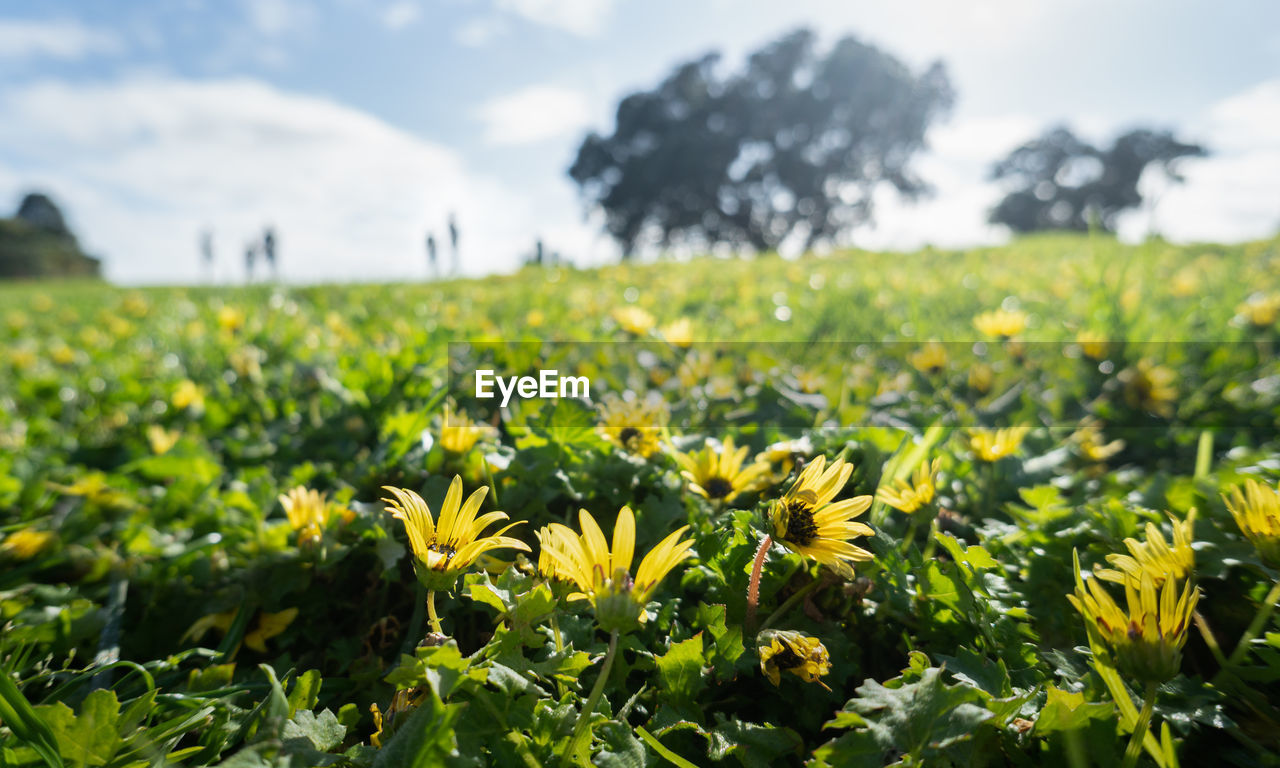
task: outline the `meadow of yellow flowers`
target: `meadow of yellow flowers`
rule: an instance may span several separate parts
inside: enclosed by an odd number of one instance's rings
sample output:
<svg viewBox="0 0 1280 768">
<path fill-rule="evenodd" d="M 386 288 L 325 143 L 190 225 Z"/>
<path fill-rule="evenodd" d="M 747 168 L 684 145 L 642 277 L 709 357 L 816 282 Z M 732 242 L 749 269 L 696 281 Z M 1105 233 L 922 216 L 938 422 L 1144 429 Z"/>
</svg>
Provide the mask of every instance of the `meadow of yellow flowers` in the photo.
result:
<svg viewBox="0 0 1280 768">
<path fill-rule="evenodd" d="M 1280 390 L 1280 241 L 1185 247 L 1054 235 L 993 249 L 629 264 L 590 271 L 530 267 L 516 276 L 410 285 L 123 289 L 79 283 L 0 288 L 0 766 L 781 766 L 1266 765 L 1280 760 Z M 521 399 L 502 407 L 470 396 L 467 383 L 478 364 L 515 376 L 543 363 L 590 377 L 589 398 Z"/>
</svg>

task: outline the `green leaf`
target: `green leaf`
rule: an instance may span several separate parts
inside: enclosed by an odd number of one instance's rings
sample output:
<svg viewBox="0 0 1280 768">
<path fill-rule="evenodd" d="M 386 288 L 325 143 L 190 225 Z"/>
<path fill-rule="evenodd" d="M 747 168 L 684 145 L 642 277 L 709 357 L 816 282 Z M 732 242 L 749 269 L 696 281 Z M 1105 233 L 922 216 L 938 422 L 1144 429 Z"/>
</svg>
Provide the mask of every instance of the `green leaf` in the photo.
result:
<svg viewBox="0 0 1280 768">
<path fill-rule="evenodd" d="M 456 754 L 454 731 L 455 724 L 464 710 L 464 704 L 445 704 L 432 693 L 407 719 L 378 753 L 371 768 L 416 768 L 440 764 L 445 758 Z"/>
<path fill-rule="evenodd" d="M 299 710 L 313 710 L 317 703 L 322 683 L 320 672 L 313 669 L 305 672 L 297 678 L 287 698 L 289 706 L 289 717 L 293 717 Z"/>
<path fill-rule="evenodd" d="M 594 758 L 594 764 L 603 768 L 646 768 L 646 753 L 643 743 L 635 736 L 627 725 L 614 721 L 608 721 L 598 728 L 595 733 L 602 738 L 603 743 Z"/>
<path fill-rule="evenodd" d="M 318 716 L 310 710 L 302 710 L 297 712 L 290 721 L 285 724 L 282 735 L 286 742 L 291 739 L 304 739 L 318 751 L 327 752 L 340 745 L 346 733 L 346 728 L 330 710 L 325 709 Z"/>
<path fill-rule="evenodd" d="M 935 540 L 945 548 L 955 562 L 967 565 L 974 570 L 1000 567 L 998 562 L 992 557 L 984 547 L 978 545 L 966 546 L 950 534 L 937 531 L 934 535 Z"/>
<path fill-rule="evenodd" d="M 1114 716 L 1114 704 L 1110 702 L 1087 702 L 1082 692 L 1066 692 L 1050 684 L 1047 690 L 1047 700 L 1036 720 L 1034 732 L 1039 735 L 1076 730 L 1087 727 L 1092 721 L 1109 719 Z"/>
<path fill-rule="evenodd" d="M 692 702 L 700 690 L 706 685 L 701 673 L 704 661 L 703 652 L 703 633 L 700 632 L 692 637 L 674 645 L 664 655 L 655 658 L 658 671 L 659 686 L 677 702 Z"/>
<path fill-rule="evenodd" d="M 964 685 L 947 686 L 943 683 L 940 668 L 929 668 L 923 672 L 918 681 L 891 688 L 869 679 L 856 689 L 858 697 L 849 701 L 844 707 L 863 716 L 868 731 L 874 735 L 883 749 L 898 749 L 923 760 L 950 745 L 971 737 L 977 727 L 992 717 L 992 712 L 974 703 L 982 699 L 979 691 Z"/>
<path fill-rule="evenodd" d="M 0 723 L 6 724 L 16 738 L 25 743 L 34 751 L 50 766 L 59 768 L 63 765 L 55 735 L 50 727 L 30 704 L 10 677 L 7 671 L 0 669 Z"/>
<path fill-rule="evenodd" d="M 100 689 L 92 692 L 86 697 L 77 714 L 60 702 L 53 705 L 38 707 L 37 711 L 50 728 L 59 746 L 59 750 L 70 766 L 101 766 L 109 764 L 124 744 L 117 730 L 117 722 L 119 718 L 119 703 L 114 692 L 107 689 Z"/>
<path fill-rule="evenodd" d="M 803 745 L 803 741 L 797 733 L 789 728 L 757 724 L 736 719 L 722 721 L 711 732 L 709 753 L 713 760 L 721 760 L 732 753 L 745 768 L 772 768 L 774 761 L 785 755 L 798 753 Z"/>
</svg>

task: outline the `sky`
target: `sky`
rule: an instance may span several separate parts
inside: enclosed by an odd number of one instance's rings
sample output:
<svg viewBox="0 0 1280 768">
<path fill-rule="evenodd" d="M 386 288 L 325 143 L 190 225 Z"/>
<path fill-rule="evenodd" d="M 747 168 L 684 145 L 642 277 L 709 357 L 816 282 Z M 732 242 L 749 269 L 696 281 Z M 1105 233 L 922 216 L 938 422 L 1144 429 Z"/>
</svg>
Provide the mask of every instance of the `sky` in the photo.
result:
<svg viewBox="0 0 1280 768">
<path fill-rule="evenodd" d="M 269 225 L 277 231 L 282 276 L 296 282 L 421 279 L 429 274 L 424 244 L 427 231 L 447 243 L 446 220 L 457 215 L 462 272 L 475 275 L 514 270 L 539 238 L 580 266 L 618 258 L 565 172 L 587 131 L 610 132 L 615 104 L 628 93 L 656 86 L 676 64 L 717 49 L 731 68 L 748 53 L 799 25 L 812 27 L 826 45 L 848 33 L 884 48 L 918 71 L 942 59 L 958 95 L 949 119 L 934 126 L 916 166 L 936 192 L 915 206 L 880 194 L 875 225 L 852 232 L 852 243 L 869 248 L 957 247 L 1002 241 L 1007 233 L 984 222 L 1001 189 L 986 179 L 991 162 L 1050 126 L 1066 124 L 1096 142 L 1138 125 L 1168 128 L 1213 150 L 1211 157 L 1184 161 L 1185 184 L 1171 188 L 1153 173 L 1143 184 L 1157 203 L 1122 219 L 1121 236 L 1135 240 L 1154 230 L 1176 241 L 1236 241 L 1273 235 L 1280 227 L 1280 7 L 1274 0 L 971 0 L 787 0 L 210 0 L 0 1 L 0 216 L 33 188 L 53 195 L 87 250 L 104 259 L 107 278 L 126 284 L 206 281 L 196 247 L 202 230 L 214 233 L 215 281 L 243 280 L 243 250 Z"/>
</svg>

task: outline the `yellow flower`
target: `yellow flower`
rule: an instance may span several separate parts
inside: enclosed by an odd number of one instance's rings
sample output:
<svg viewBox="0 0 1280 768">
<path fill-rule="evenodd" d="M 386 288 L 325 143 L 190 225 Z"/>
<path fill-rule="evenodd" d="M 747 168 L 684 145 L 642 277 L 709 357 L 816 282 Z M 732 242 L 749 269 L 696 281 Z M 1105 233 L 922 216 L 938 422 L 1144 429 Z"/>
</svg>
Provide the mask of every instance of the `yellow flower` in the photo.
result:
<svg viewBox="0 0 1280 768">
<path fill-rule="evenodd" d="M 990 365 L 983 363 L 976 363 L 969 370 L 967 381 L 969 388 L 981 394 L 985 394 L 991 390 L 994 380 L 994 372 Z"/>
<path fill-rule="evenodd" d="M 298 542 L 300 546 L 305 546 L 319 541 L 335 510 L 324 494 L 299 486 L 292 489 L 286 494 L 281 494 L 278 498 L 292 529 L 298 532 Z"/>
<path fill-rule="evenodd" d="M 645 620 L 644 608 L 649 597 L 664 577 L 687 556 L 693 541 L 679 539 L 690 527 L 683 526 L 665 538 L 643 557 L 633 579 L 630 571 L 635 547 L 635 524 L 633 511 L 624 506 L 619 513 L 613 531 L 611 550 L 594 518 L 585 509 L 579 512 L 581 536 L 565 525 L 554 523 L 538 532 L 539 543 L 553 564 L 551 569 L 553 577 L 573 582 L 580 591 L 570 598 L 588 599 L 594 607 L 598 626 L 607 631 L 633 629 Z"/>
<path fill-rule="evenodd" d="M 148 425 L 146 436 L 153 454 L 160 455 L 167 453 L 180 439 L 181 433 L 175 430 L 167 430 L 156 424 Z"/>
<path fill-rule="evenodd" d="M 1084 330 L 1078 334 L 1076 340 L 1080 347 L 1082 354 L 1088 358 L 1099 361 L 1105 358 L 1109 349 L 1109 343 L 1104 335 L 1099 332 L 1088 330 Z"/>
<path fill-rule="evenodd" d="M 1249 478 L 1245 484 L 1243 494 L 1239 486 L 1232 488 L 1230 495 L 1222 497 L 1244 536 L 1254 545 L 1262 559 L 1274 566 L 1280 567 L 1280 494 L 1277 490 Z"/>
<path fill-rule="evenodd" d="M 1174 385 L 1176 378 L 1174 371 L 1167 367 L 1155 364 L 1144 358 L 1134 366 L 1122 371 L 1118 378 L 1124 385 L 1124 399 L 1131 407 L 1143 409 L 1159 416 L 1167 418 L 1173 414 L 1173 402 L 1177 396 L 1177 391 Z"/>
<path fill-rule="evenodd" d="M 969 433 L 969 447 L 982 461 L 993 462 L 1013 454 L 1018 449 L 1031 427 L 1022 426 L 995 430 L 987 429 L 972 429 Z"/>
<path fill-rule="evenodd" d="M 602 401 L 601 412 L 602 422 L 600 430 L 607 440 L 615 445 L 643 458 L 648 458 L 660 449 L 659 435 L 669 416 L 667 404 L 659 398 L 626 400 L 610 392 Z"/>
<path fill-rule="evenodd" d="M 693 327 L 690 319 L 682 317 L 660 328 L 659 332 L 664 340 L 676 347 L 687 348 L 693 343 Z"/>
<path fill-rule="evenodd" d="M 242 328 L 245 322 L 246 316 L 244 311 L 236 307 L 225 305 L 220 307 L 217 313 L 217 322 L 222 331 L 229 333 L 234 333 Z"/>
<path fill-rule="evenodd" d="M 1263 295 L 1255 294 L 1237 307 L 1237 313 L 1256 328 L 1268 328 L 1275 325 L 1277 318 L 1280 314 L 1280 293 L 1272 293 Z"/>
<path fill-rule="evenodd" d="M 913 513 L 932 502 L 936 492 L 935 481 L 941 459 L 935 458 L 932 463 L 926 461 L 921 464 L 914 473 L 910 483 L 900 479 L 891 487 L 880 487 L 876 496 L 887 505 L 908 514 Z"/>
<path fill-rule="evenodd" d="M 1139 588 L 1144 575 L 1148 575 L 1158 588 L 1168 579 L 1183 579 L 1189 577 L 1194 567 L 1195 557 L 1191 544 L 1194 537 L 1193 531 L 1196 512 L 1193 508 L 1183 521 L 1172 520 L 1173 544 L 1171 548 L 1156 524 L 1148 523 L 1145 528 L 1146 540 L 1145 544 L 1133 538 L 1125 538 L 1124 543 L 1130 555 L 1112 554 L 1105 558 L 1115 569 L 1098 569 L 1096 574 L 1100 579 Z"/>
<path fill-rule="evenodd" d="M 1076 589 L 1068 598 L 1084 619 L 1092 644 L 1108 647 L 1114 652 L 1117 667 L 1143 682 L 1165 682 L 1178 673 L 1181 662 L 1181 650 L 1198 601 L 1199 591 L 1188 580 L 1179 591 L 1178 580 L 1169 578 L 1159 590 L 1150 574 L 1144 572 L 1137 588 L 1125 583 L 1127 611 L 1121 610 L 1099 579 L 1090 579 L 1086 589 L 1077 554 L 1074 558 Z"/>
<path fill-rule="evenodd" d="M 788 548 L 828 566 L 846 578 L 852 577 L 853 571 L 849 564 L 874 559 L 871 553 L 850 543 L 849 539 L 856 536 L 870 536 L 875 533 L 868 525 L 851 521 L 871 507 L 872 497 L 866 495 L 831 503 L 852 474 L 853 466 L 838 458 L 827 469 L 825 457 L 820 455 L 802 471 L 798 479 L 782 498 L 775 502 L 770 513 L 773 538 Z"/>
<path fill-rule="evenodd" d="M 768 463 L 757 461 L 744 467 L 743 464 L 749 450 L 747 446 L 736 448 L 730 436 L 718 450 L 708 443 L 701 451 L 687 453 L 677 452 L 674 457 L 682 470 L 682 474 L 689 482 L 691 491 L 706 498 L 731 503 L 739 494 L 756 489 L 762 477 L 769 469 Z"/>
<path fill-rule="evenodd" d="M 520 522 L 511 523 L 491 535 L 482 535 L 484 529 L 496 522 L 508 519 L 507 514 L 499 510 L 476 516 L 488 489 L 482 486 L 462 503 L 462 478 L 456 474 L 443 501 L 437 526 L 427 504 L 418 494 L 410 490 L 384 486 L 395 498 L 382 500 L 389 505 L 385 508 L 404 523 L 415 559 L 415 569 L 419 579 L 428 590 L 446 589 L 483 553 L 496 548 L 512 548 L 529 552 L 529 548 L 523 541 L 502 535 Z"/>
<path fill-rule="evenodd" d="M 18 560 L 29 560 L 42 552 L 56 537 L 54 533 L 49 531 L 38 531 L 31 528 L 23 528 L 7 535 L 0 543 L 0 553 Z"/>
<path fill-rule="evenodd" d="M 785 479 L 794 469 L 797 459 L 808 456 L 814 450 L 809 438 L 805 438 L 777 442 L 769 445 L 756 458 L 756 462 L 764 462 L 777 469 L 772 476 L 773 481 L 779 482 Z"/>
<path fill-rule="evenodd" d="M 205 615 L 192 624 L 183 635 L 180 642 L 190 639 L 197 642 L 211 629 L 217 629 L 219 633 L 224 635 L 229 631 L 237 613 L 237 608 L 220 613 Z"/>
<path fill-rule="evenodd" d="M 1101 426 L 1093 418 L 1086 418 L 1076 432 L 1072 435 L 1072 439 L 1083 458 L 1091 462 L 1100 463 L 1105 461 L 1115 455 L 1125 447 L 1125 441 L 1118 439 L 1106 443 Z"/>
<path fill-rule="evenodd" d="M 244 645 L 261 653 L 267 653 L 265 641 L 284 632 L 300 612 L 297 606 L 274 613 L 260 612 L 256 627 L 244 636 Z"/>
<path fill-rule="evenodd" d="M 654 326 L 656 321 L 650 313 L 640 307 L 632 306 L 619 307 L 613 311 L 613 318 L 623 330 L 637 336 L 646 335 Z"/>
<path fill-rule="evenodd" d="M 976 328 L 984 334 L 993 337 L 1007 339 L 1020 333 L 1026 328 L 1028 317 L 1026 313 L 1020 310 L 1007 310 L 1002 308 L 982 313 L 975 317 L 973 321 Z"/>
<path fill-rule="evenodd" d="M 172 396 L 172 405 L 179 410 L 186 410 L 201 411 L 204 407 L 204 394 L 201 388 L 190 379 L 186 379 L 179 383 Z"/>
<path fill-rule="evenodd" d="M 922 373 L 929 374 L 940 372 L 946 368 L 949 358 L 945 346 L 935 341 L 931 341 L 909 355 L 909 361 L 912 366 Z"/>
<path fill-rule="evenodd" d="M 445 416 L 444 422 L 441 427 L 440 445 L 447 451 L 456 454 L 463 454 L 469 452 L 482 437 L 487 437 L 492 431 L 492 427 L 486 423 L 473 421 L 464 413 L 450 413 Z"/>
<path fill-rule="evenodd" d="M 780 673 L 785 670 L 808 682 L 815 682 L 830 690 L 819 678 L 829 673 L 831 666 L 828 651 L 819 639 L 788 630 L 765 630 L 757 639 L 761 670 L 776 687 L 780 685 Z"/>
</svg>

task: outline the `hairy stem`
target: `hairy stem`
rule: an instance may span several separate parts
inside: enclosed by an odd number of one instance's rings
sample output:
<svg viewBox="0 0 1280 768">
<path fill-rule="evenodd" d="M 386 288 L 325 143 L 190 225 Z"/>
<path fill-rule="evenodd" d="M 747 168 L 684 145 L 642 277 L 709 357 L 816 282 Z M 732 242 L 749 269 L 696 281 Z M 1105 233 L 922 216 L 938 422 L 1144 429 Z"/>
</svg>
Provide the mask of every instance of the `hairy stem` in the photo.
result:
<svg viewBox="0 0 1280 768">
<path fill-rule="evenodd" d="M 429 620 L 432 632 L 439 634 L 444 634 L 442 628 L 441 623 L 436 611 L 435 602 L 435 590 L 429 590 L 427 594 L 427 608 Z"/>
<path fill-rule="evenodd" d="M 564 764 L 568 765 L 581 746 L 582 739 L 590 737 L 589 720 L 600 700 L 616 654 L 619 633 L 616 629 L 611 632 L 608 649 L 598 677 L 578 717 L 571 737 L 564 754 Z"/>
<path fill-rule="evenodd" d="M 771 536 L 766 534 L 759 546 L 755 555 L 748 586 L 746 616 L 745 624 L 749 634 L 753 628 L 759 603 L 759 586 L 763 565 L 772 542 Z"/>
</svg>

